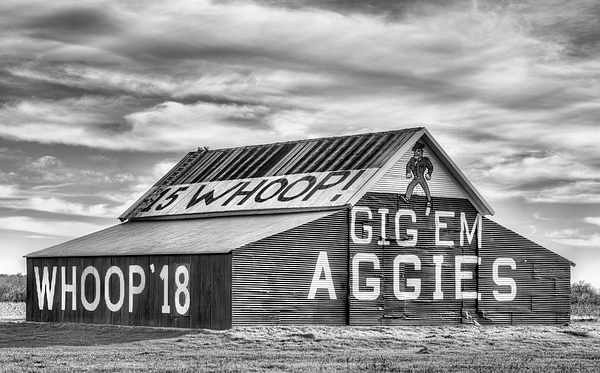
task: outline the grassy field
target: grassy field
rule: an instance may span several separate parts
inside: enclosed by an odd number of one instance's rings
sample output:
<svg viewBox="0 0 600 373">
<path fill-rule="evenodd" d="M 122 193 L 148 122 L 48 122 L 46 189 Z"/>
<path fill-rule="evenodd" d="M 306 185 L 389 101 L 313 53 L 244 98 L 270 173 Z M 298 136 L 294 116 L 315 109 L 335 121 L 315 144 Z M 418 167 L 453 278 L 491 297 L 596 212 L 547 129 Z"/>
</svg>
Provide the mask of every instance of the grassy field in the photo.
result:
<svg viewBox="0 0 600 373">
<path fill-rule="evenodd" d="M 535 326 L 495 327 L 462 326 L 424 327 L 256 327 L 237 328 L 227 331 L 185 330 L 68 324 L 41 324 L 0 322 L 0 367 L 3 372 L 63 372 L 67 371 L 114 372 L 144 371 L 159 372 L 455 372 L 600 372 L 600 329 L 597 323 L 581 323 L 560 327 Z"/>
<path fill-rule="evenodd" d="M 600 305 L 594 304 L 571 304 L 571 319 L 574 321 L 600 321 Z"/>
<path fill-rule="evenodd" d="M 23 318 L 13 317 L 22 310 L 22 304 L 3 305 L 6 312 L 14 315 L 0 320 L 0 372 L 122 372 L 139 371 L 162 372 L 562 372 L 600 372 L 600 322 L 573 322 L 567 326 L 509 326 L 484 327 L 465 325 L 429 327 L 325 327 L 309 326 L 247 327 L 221 331 L 109 326 L 101 325 L 24 323 Z"/>
</svg>

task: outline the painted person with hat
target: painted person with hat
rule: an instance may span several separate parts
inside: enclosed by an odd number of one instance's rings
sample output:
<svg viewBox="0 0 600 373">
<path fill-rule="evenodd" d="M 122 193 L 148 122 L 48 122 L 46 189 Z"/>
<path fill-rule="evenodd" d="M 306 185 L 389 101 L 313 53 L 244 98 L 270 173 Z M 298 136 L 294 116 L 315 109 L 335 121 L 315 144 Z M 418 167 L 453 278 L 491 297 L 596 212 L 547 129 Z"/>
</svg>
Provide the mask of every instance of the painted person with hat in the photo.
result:
<svg viewBox="0 0 600 373">
<path fill-rule="evenodd" d="M 406 166 L 406 178 L 408 179 L 412 178 L 412 180 L 407 187 L 406 194 L 399 197 L 406 203 L 409 202 L 414 189 L 417 185 L 421 185 L 427 197 L 427 203 L 426 207 L 431 208 L 432 204 L 432 200 L 429 188 L 427 182 L 431 177 L 433 170 L 433 165 L 429 158 L 423 156 L 423 150 L 425 146 L 423 143 L 417 142 L 411 150 L 415 153 Z"/>
</svg>

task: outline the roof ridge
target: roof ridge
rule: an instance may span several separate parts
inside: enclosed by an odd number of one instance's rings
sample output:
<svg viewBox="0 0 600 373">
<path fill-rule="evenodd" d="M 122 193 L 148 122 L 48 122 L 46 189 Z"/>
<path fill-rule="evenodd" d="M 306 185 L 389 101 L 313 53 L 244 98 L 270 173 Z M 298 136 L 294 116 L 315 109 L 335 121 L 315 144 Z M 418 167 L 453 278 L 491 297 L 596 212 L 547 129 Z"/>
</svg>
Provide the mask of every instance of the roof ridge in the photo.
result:
<svg viewBox="0 0 600 373">
<path fill-rule="evenodd" d="M 223 150 L 242 149 L 264 146 L 278 145 L 296 143 L 300 143 L 314 141 L 332 140 L 334 139 L 349 138 L 366 136 L 371 135 L 383 135 L 393 133 L 398 133 L 412 131 L 417 132 L 426 128 L 424 127 L 411 127 L 397 130 L 379 131 L 370 132 L 348 135 L 335 136 L 323 137 L 319 137 L 304 139 L 284 141 L 279 141 L 275 142 L 241 146 L 211 149 L 206 150 L 201 148 L 197 151 L 205 151 L 210 152 Z M 191 152 L 194 153 L 195 151 Z"/>
</svg>

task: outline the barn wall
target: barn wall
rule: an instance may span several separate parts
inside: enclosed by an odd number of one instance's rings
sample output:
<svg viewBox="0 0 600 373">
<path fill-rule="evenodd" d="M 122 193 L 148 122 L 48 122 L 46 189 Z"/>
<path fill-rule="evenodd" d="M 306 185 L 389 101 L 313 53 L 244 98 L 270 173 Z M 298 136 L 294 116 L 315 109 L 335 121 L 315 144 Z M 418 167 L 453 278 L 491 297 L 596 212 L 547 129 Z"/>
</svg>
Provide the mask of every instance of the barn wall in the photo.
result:
<svg viewBox="0 0 600 373">
<path fill-rule="evenodd" d="M 231 327 L 231 254 L 206 254 L 198 255 L 108 257 L 31 258 L 27 260 L 28 291 L 27 296 L 27 320 L 39 322 L 66 322 L 171 327 L 224 329 Z"/>
<path fill-rule="evenodd" d="M 350 325 L 387 325 L 461 323 L 463 311 L 476 306 L 476 299 L 464 299 L 456 293 L 456 257 L 477 256 L 477 232 L 469 245 L 468 240 L 460 247 L 461 212 L 471 228 L 478 216 L 477 212 L 467 200 L 450 198 L 434 198 L 434 207 L 427 216 L 424 197 L 416 196 L 407 204 L 401 201 L 397 194 L 383 193 L 367 193 L 351 211 L 350 272 Z M 477 264 L 465 263 L 459 268 L 466 278 L 471 275 L 473 279 L 460 279 L 460 288 L 463 293 L 477 291 Z M 438 240 L 449 244 L 436 246 L 436 211 L 445 214 L 438 217 Z M 409 210 L 415 213 L 415 223 L 411 216 L 402 211 L 397 220 L 398 210 Z M 412 244 L 414 233 L 413 229 L 417 231 L 416 243 Z M 452 212 L 455 217 L 447 217 Z"/>
<path fill-rule="evenodd" d="M 497 295 L 489 291 L 484 291 L 479 307 L 481 322 L 489 322 L 507 324 L 563 324 L 570 321 L 570 262 L 564 258 L 488 219 L 483 220 L 485 234 L 480 254 L 485 264 L 480 269 L 480 285 L 481 289 L 497 288 Z M 493 258 L 511 258 L 514 263 L 503 260 L 504 265 L 497 267 L 496 279 L 494 281 Z M 498 302 L 495 297 L 512 299 L 514 294 L 514 300 Z M 504 279 L 506 277 L 514 279 L 514 286 Z M 497 282 L 504 283 L 498 287 Z"/>
<path fill-rule="evenodd" d="M 347 324 L 347 270 L 348 240 L 347 209 L 339 212 L 234 250 L 233 261 L 232 297 L 234 325 L 272 324 L 317 324 L 338 325 Z M 312 286 L 314 294 L 310 294 Z"/>
<path fill-rule="evenodd" d="M 353 208 L 350 214 L 350 297 L 349 322 L 354 325 L 379 325 L 427 324 L 472 322 L 509 324 L 528 323 L 561 324 L 569 321 L 570 273 L 570 261 L 487 219 L 481 218 L 467 199 L 433 197 L 432 211 L 427 215 L 425 197 L 416 196 L 408 203 L 402 202 L 396 193 L 367 193 Z M 416 231 L 417 240 L 413 240 Z"/>
</svg>

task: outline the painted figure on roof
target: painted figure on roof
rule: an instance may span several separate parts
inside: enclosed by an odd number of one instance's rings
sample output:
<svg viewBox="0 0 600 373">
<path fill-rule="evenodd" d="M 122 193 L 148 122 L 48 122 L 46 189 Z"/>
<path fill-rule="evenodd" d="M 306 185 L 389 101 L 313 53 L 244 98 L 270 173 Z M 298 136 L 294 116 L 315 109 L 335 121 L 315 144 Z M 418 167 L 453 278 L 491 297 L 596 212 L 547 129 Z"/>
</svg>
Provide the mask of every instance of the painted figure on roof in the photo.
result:
<svg viewBox="0 0 600 373">
<path fill-rule="evenodd" d="M 407 187 L 405 195 L 401 195 L 400 197 L 406 204 L 410 201 L 414 188 L 420 184 L 426 195 L 427 202 L 426 208 L 430 209 L 432 205 L 432 200 L 429 188 L 427 182 L 431 177 L 433 170 L 433 165 L 429 158 L 423 157 L 423 153 L 425 145 L 417 141 L 411 150 L 415 153 L 406 166 L 406 178 L 412 180 Z"/>
</svg>

